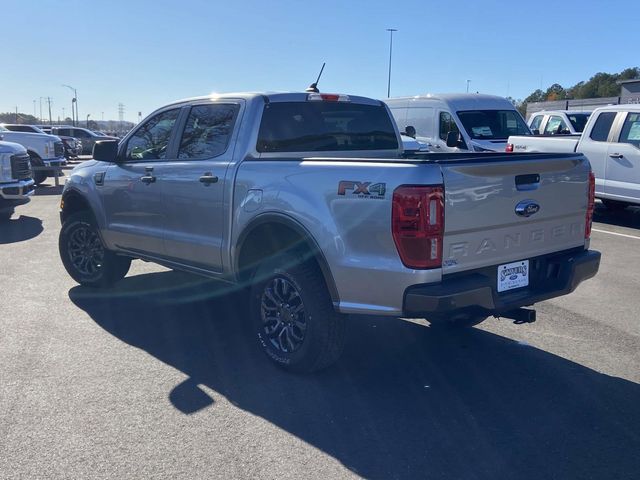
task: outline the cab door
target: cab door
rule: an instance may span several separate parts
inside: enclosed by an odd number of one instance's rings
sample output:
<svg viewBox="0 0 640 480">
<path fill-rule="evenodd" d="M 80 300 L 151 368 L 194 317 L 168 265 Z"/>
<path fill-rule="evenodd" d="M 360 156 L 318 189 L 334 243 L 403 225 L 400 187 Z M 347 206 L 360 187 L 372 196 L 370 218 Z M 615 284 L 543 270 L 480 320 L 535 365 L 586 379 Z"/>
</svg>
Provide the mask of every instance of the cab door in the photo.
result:
<svg viewBox="0 0 640 480">
<path fill-rule="evenodd" d="M 438 137 L 434 140 L 439 151 L 452 152 L 461 152 L 461 148 L 464 152 L 468 148 L 464 137 L 454 118 L 449 111 L 442 110 L 438 112 L 437 122 L 438 120 Z M 459 135 L 460 142 L 458 147 L 448 147 L 446 143 L 448 132 L 453 132 Z"/>
<path fill-rule="evenodd" d="M 106 220 L 106 228 L 103 235 L 107 244 L 120 248 L 147 255 L 156 256 L 164 256 L 164 226 L 166 215 L 163 207 L 161 185 L 159 181 L 158 172 L 172 150 L 172 139 L 181 108 L 173 108 L 158 113 L 140 125 L 121 148 L 118 163 L 108 167 L 102 178 L 93 178 L 101 192 Z"/>
<path fill-rule="evenodd" d="M 605 185 L 607 172 L 606 172 L 609 161 L 608 153 L 609 143 L 611 139 L 614 121 L 616 120 L 617 112 L 600 112 L 596 118 L 593 118 L 592 126 L 589 131 L 583 133 L 578 145 L 577 151 L 583 154 L 587 157 L 596 178 L 596 195 L 606 193 Z"/>
<path fill-rule="evenodd" d="M 222 252 L 226 237 L 231 197 L 230 187 L 232 183 L 228 178 L 229 166 L 233 159 L 236 126 L 243 110 L 243 101 L 220 100 L 194 104 L 185 113 L 186 119 L 178 137 L 176 158 L 163 165 L 161 175 L 163 206 L 165 214 L 165 251 L 168 258 L 176 262 L 216 272 L 223 272 Z"/>
<path fill-rule="evenodd" d="M 608 145 L 606 169 L 605 192 L 610 195 L 622 200 L 637 202 L 640 200 L 640 112 L 627 112 L 621 126 L 618 138 Z"/>
</svg>

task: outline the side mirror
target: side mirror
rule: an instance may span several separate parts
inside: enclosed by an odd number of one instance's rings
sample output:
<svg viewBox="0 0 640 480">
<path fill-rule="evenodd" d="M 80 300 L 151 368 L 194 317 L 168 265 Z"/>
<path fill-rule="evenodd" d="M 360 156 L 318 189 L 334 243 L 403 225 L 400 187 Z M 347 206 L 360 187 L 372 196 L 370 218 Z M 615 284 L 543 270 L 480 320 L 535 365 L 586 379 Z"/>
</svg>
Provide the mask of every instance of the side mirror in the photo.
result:
<svg viewBox="0 0 640 480">
<path fill-rule="evenodd" d="M 416 128 L 410 125 L 405 127 L 405 135 L 414 138 L 416 137 Z"/>
<path fill-rule="evenodd" d="M 447 147 L 458 147 L 460 144 L 460 133 L 458 132 L 453 132 L 451 131 L 447 133 L 446 139 L 446 143 Z"/>
<path fill-rule="evenodd" d="M 106 140 L 102 141 L 98 141 L 94 144 L 93 151 L 93 159 L 97 160 L 111 163 L 115 163 L 117 158 L 118 150 L 118 142 L 111 140 Z"/>
<path fill-rule="evenodd" d="M 533 129 L 532 131 L 533 135 L 540 135 L 540 130 L 538 129 Z"/>
</svg>

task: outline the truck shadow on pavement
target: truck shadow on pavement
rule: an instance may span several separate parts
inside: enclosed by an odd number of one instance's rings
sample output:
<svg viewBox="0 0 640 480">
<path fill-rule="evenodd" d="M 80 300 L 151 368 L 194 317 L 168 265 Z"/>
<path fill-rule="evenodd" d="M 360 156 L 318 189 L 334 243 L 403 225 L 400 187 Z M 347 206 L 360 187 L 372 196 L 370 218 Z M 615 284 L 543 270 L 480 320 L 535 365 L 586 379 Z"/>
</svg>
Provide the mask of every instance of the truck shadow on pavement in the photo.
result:
<svg viewBox="0 0 640 480">
<path fill-rule="evenodd" d="M 225 286 L 175 271 L 127 277 L 113 290 L 100 292 L 76 286 L 69 291 L 69 298 L 107 332 L 183 372 L 190 378 L 167 393 L 173 406 L 187 415 L 216 404 L 198 385 L 204 385 L 242 409 L 263 418 L 340 461 L 348 469 L 366 478 L 520 479 L 631 478 L 640 471 L 640 385 L 603 374 L 563 358 L 479 329 L 456 332 L 443 332 L 395 319 L 350 318 L 345 353 L 337 365 L 317 374 L 305 376 L 288 374 L 270 363 L 249 335 L 246 301 L 238 294 L 226 294 Z"/>
<path fill-rule="evenodd" d="M 640 229 L 640 207 L 631 206 L 619 211 L 613 211 L 609 210 L 600 203 L 597 203 L 593 218 L 594 222 L 610 225 L 631 228 Z"/>
<path fill-rule="evenodd" d="M 64 185 L 60 185 L 56 186 L 54 185 L 40 184 L 35 190 L 34 196 L 40 196 L 59 195 L 63 192 Z"/>
<path fill-rule="evenodd" d="M 0 224 L 0 244 L 6 244 L 24 241 L 31 239 L 39 235 L 43 230 L 42 221 L 37 218 L 29 216 L 21 215 L 18 218 L 16 213 L 11 220 Z"/>
</svg>

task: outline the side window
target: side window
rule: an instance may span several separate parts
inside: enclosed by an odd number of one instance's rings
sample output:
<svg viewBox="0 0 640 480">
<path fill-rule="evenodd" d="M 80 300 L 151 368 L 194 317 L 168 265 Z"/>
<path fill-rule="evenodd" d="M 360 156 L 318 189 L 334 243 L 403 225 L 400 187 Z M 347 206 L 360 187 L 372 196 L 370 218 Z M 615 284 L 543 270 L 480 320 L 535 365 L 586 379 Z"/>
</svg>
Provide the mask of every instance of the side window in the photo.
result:
<svg viewBox="0 0 640 480">
<path fill-rule="evenodd" d="M 157 114 L 148 120 L 128 139 L 125 155 L 125 160 L 147 160 L 164 159 L 166 156 L 166 152 L 173 127 L 179 114 L 180 109 L 174 109 Z"/>
<path fill-rule="evenodd" d="M 540 130 L 540 126 L 543 118 L 543 115 L 537 115 L 536 117 L 535 115 L 531 123 L 530 128 L 532 130 Z"/>
<path fill-rule="evenodd" d="M 619 143 L 628 143 L 640 148 L 640 113 L 628 113 L 626 118 L 623 124 L 620 136 Z"/>
<path fill-rule="evenodd" d="M 70 129 L 62 128 L 55 130 L 56 134 L 62 135 L 65 136 L 72 136 L 71 133 Z"/>
<path fill-rule="evenodd" d="M 445 142 L 447 137 L 448 132 L 459 132 L 457 125 L 451 116 L 448 112 L 440 112 L 439 117 L 439 137 Z"/>
<path fill-rule="evenodd" d="M 544 134 L 550 135 L 565 134 L 569 132 L 568 126 L 563 119 L 559 116 L 551 116 L 547 122 L 544 132 Z"/>
<path fill-rule="evenodd" d="M 617 114 L 616 112 L 605 112 L 600 114 L 596 120 L 594 125 L 590 133 L 590 138 L 595 141 L 606 142 L 608 138 L 612 124 Z"/>
<path fill-rule="evenodd" d="M 220 155 L 226 151 L 232 133 L 235 120 L 239 107 L 234 104 L 195 105 L 190 111 L 181 140 L 178 155 L 178 159 L 197 159 L 210 158 Z"/>
</svg>

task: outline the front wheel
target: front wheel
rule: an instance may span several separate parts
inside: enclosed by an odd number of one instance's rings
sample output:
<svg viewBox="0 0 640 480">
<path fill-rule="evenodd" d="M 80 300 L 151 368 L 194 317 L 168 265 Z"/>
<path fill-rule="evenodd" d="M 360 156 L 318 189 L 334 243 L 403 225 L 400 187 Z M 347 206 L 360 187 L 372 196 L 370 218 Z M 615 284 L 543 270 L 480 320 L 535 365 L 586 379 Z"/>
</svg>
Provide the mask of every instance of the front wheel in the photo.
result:
<svg viewBox="0 0 640 480">
<path fill-rule="evenodd" d="M 70 215 L 63 225 L 59 237 L 59 251 L 62 262 L 66 270 L 73 279 L 82 285 L 92 287 L 106 287 L 125 277 L 130 267 L 131 258 L 119 256 L 104 247 L 94 220 L 91 215 L 85 212 L 81 212 Z"/>
<path fill-rule="evenodd" d="M 39 185 L 45 181 L 48 177 L 47 171 L 42 170 L 33 170 L 33 178 L 35 185 Z M 27 152 L 30 158 L 30 162 L 32 166 L 43 167 L 44 165 L 40 157 L 36 154 L 32 152 Z"/>
<path fill-rule="evenodd" d="M 251 313 L 254 330 L 263 351 L 278 365 L 290 371 L 309 373 L 328 367 L 338 359 L 343 349 L 345 336 L 345 321 L 344 316 L 336 312 L 319 268 L 313 261 L 304 261 L 295 255 L 285 254 L 266 260 L 256 271 L 253 278 L 251 294 Z"/>
</svg>

